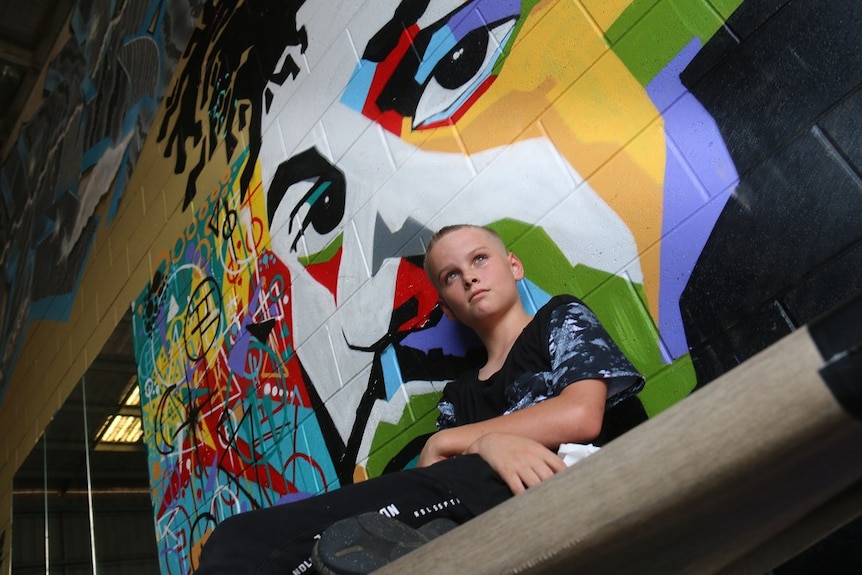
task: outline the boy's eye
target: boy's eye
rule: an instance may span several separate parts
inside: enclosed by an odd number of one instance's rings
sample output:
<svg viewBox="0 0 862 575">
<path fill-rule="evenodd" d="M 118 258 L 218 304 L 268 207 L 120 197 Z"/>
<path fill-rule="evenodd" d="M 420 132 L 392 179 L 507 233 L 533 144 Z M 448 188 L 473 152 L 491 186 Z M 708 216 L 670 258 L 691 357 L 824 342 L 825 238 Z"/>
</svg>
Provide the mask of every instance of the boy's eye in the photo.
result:
<svg viewBox="0 0 862 575">
<path fill-rule="evenodd" d="M 487 256 L 483 255 L 477 255 L 474 259 L 475 262 L 480 263 L 485 261 L 486 259 L 487 261 Z"/>
<path fill-rule="evenodd" d="M 444 283 L 448 284 L 450 283 L 457 278 L 458 274 L 455 272 L 450 272 L 445 275 L 444 279 Z"/>
</svg>

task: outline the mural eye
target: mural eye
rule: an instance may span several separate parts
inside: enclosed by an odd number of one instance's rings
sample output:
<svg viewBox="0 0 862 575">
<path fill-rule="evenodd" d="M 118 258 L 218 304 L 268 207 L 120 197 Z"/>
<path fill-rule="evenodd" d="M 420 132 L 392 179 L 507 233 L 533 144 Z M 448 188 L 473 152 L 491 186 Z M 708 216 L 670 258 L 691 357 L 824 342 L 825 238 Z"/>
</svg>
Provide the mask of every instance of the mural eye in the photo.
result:
<svg viewBox="0 0 862 575">
<path fill-rule="evenodd" d="M 491 28 L 480 27 L 468 33 L 438 60 L 434 58 L 433 69 L 427 70 L 427 55 L 435 51 L 432 47 L 436 42 L 438 46 L 447 44 L 446 39 L 433 38 L 426 55 L 426 61 L 420 64 L 416 80 L 425 83 L 414 114 L 413 127 L 415 129 L 452 118 L 460 108 L 466 104 L 473 95 L 490 76 L 515 26 L 516 18 L 511 18 Z"/>
<path fill-rule="evenodd" d="M 488 35 L 484 29 L 478 29 L 469 33 L 437 63 L 434 70 L 432 77 L 442 88 L 450 90 L 457 89 L 472 79 L 481 69 L 486 57 L 489 40 Z"/>
<path fill-rule="evenodd" d="M 320 235 L 328 234 L 337 228 L 344 216 L 346 201 L 346 183 L 343 173 L 323 157 L 314 147 L 290 158 L 279 166 L 274 176 L 267 195 L 267 211 L 271 231 L 280 228 L 274 221 L 277 210 L 286 197 L 301 193 L 290 212 L 287 228 L 289 234 L 294 233 L 294 223 L 297 218 L 302 217 L 291 245 L 291 251 L 295 251 L 299 241 L 309 226 Z"/>
<path fill-rule="evenodd" d="M 311 224 L 315 231 L 322 235 L 330 232 L 335 229 L 340 222 L 344 214 L 345 200 L 345 193 L 344 186 L 337 181 L 320 178 L 312 188 L 306 200 L 310 208 L 305 220 Z"/>
</svg>

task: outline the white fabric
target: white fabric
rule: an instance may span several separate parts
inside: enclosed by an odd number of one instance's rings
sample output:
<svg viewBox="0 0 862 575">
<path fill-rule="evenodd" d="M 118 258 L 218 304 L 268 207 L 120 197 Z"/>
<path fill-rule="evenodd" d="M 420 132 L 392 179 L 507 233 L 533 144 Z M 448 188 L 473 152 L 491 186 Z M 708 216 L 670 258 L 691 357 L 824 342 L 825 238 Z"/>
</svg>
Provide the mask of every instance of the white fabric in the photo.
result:
<svg viewBox="0 0 862 575">
<path fill-rule="evenodd" d="M 565 443 L 560 445 L 557 453 L 564 461 L 567 466 L 571 466 L 590 455 L 600 450 L 600 448 L 595 446 L 592 444 L 585 444 Z"/>
</svg>

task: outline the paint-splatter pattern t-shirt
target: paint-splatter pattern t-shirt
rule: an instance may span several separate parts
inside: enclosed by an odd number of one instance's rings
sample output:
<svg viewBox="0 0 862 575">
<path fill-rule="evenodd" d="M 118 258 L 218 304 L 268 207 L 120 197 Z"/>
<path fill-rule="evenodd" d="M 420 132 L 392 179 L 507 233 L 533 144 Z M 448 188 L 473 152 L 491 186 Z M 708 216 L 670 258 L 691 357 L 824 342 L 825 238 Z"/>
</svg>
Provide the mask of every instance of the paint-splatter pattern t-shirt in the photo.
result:
<svg viewBox="0 0 862 575">
<path fill-rule="evenodd" d="M 472 370 L 446 385 L 438 407 L 440 414 L 436 422 L 440 429 L 477 422 L 525 408 L 557 395 L 569 384 L 584 379 L 604 379 L 608 384 L 608 408 L 643 389 L 644 379 L 618 347 L 590 309 L 574 296 L 560 295 L 553 298 L 540 309 L 518 337 L 501 369 L 487 380 L 479 380 L 478 370 Z"/>
</svg>

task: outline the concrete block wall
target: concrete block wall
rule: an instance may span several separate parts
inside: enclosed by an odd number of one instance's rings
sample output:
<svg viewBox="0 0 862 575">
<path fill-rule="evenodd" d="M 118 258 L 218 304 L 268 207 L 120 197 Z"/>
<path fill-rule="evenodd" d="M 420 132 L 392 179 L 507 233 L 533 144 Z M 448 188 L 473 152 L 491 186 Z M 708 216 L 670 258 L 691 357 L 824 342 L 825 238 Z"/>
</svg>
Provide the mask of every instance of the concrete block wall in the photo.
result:
<svg viewBox="0 0 862 575">
<path fill-rule="evenodd" d="M 751 0 L 581 0 L 436 2 L 257 2 L 234 0 L 205 5 L 118 208 L 117 222 L 99 230 L 68 320 L 33 326 L 3 405 L 2 426 L 12 412 L 16 439 L 5 448 L 25 454 L 132 299 L 156 529 L 164 572 L 191 572 L 210 529 L 230 514 L 278 503 L 410 465 L 434 420 L 436 398 L 447 379 L 480 360 L 473 337 L 442 317 L 421 270 L 421 254 L 432 231 L 448 223 L 471 222 L 494 226 L 525 262 L 528 277 L 521 287 L 527 306 L 540 305 L 551 293 L 570 292 L 586 300 L 649 380 L 644 393 L 609 416 L 616 434 L 655 414 L 860 288 L 860 165 L 858 141 L 862 77 L 854 24 L 862 20 L 859 7 L 795 0 L 755 3 Z M 38 379 L 50 402 L 32 401 L 23 381 Z M 15 464 L 4 466 L 1 487 L 10 480 Z"/>
</svg>

